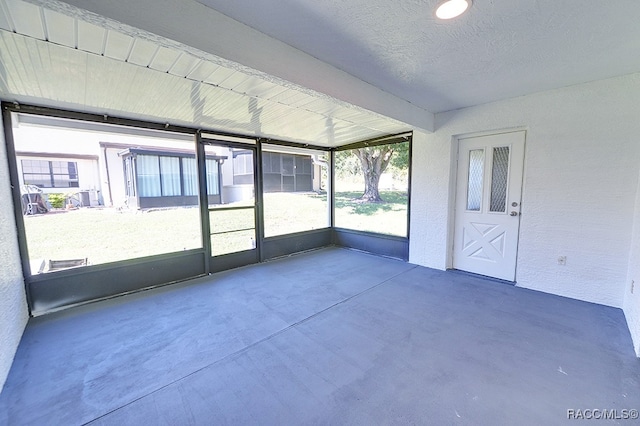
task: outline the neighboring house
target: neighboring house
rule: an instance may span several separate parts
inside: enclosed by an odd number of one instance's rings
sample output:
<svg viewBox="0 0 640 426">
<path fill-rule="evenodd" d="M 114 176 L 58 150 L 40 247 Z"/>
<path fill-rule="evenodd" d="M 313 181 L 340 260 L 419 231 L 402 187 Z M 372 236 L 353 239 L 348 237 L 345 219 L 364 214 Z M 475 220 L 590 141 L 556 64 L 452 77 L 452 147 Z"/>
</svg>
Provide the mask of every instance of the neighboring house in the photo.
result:
<svg viewBox="0 0 640 426">
<path fill-rule="evenodd" d="M 112 132 L 105 132 L 104 128 L 82 125 L 75 129 L 69 127 L 69 123 L 43 118 L 30 122 L 27 116 L 14 128 L 18 171 L 21 185 L 32 185 L 41 189 L 43 194 L 59 193 L 73 195 L 79 206 L 99 206 L 138 209 L 179 206 L 192 206 L 198 204 L 195 146 L 192 138 L 181 135 L 168 138 L 155 132 L 139 131 L 133 135 L 115 127 Z M 230 149 L 221 145 L 207 145 L 205 149 L 207 170 L 209 204 L 226 204 L 254 197 L 253 150 Z M 324 190 L 322 168 L 327 165 L 316 158 L 319 154 L 302 156 L 294 149 L 272 146 L 262 153 L 262 166 L 265 192 L 299 192 Z"/>
<path fill-rule="evenodd" d="M 103 152 L 105 168 L 114 205 L 124 202 L 130 208 L 151 208 L 177 206 L 192 206 L 198 204 L 196 162 L 194 150 L 175 149 L 153 146 L 128 146 L 121 144 L 101 142 L 100 146 Z M 253 197 L 253 153 L 249 150 L 241 150 L 218 147 L 215 154 L 206 153 L 207 189 L 210 204 L 224 204 L 239 201 Z M 263 152 L 263 172 L 265 176 L 265 192 L 292 192 L 317 191 L 321 189 L 320 176 L 320 166 L 313 164 L 312 156 L 283 153 Z M 121 176 L 115 176 L 118 170 L 122 170 Z"/>
<path fill-rule="evenodd" d="M 288 192 L 311 191 L 315 189 L 313 180 L 315 171 L 310 156 L 305 156 L 271 152 L 264 152 L 262 162 L 263 163 L 264 187 L 264 192 Z M 234 166 L 237 160 L 234 157 Z"/>
<path fill-rule="evenodd" d="M 117 194 L 114 201 L 123 200 L 129 208 L 145 209 L 150 208 L 198 205 L 198 185 L 196 159 L 193 150 L 184 150 L 156 147 L 129 147 L 119 144 L 99 143 L 105 154 L 105 165 L 111 194 Z M 221 164 L 229 157 L 220 155 L 206 155 L 207 175 L 207 190 L 209 197 L 209 204 L 222 204 L 222 194 Z M 114 180 L 121 181 L 118 185 L 114 185 Z M 116 173 L 121 175 L 116 179 Z"/>
<path fill-rule="evenodd" d="M 59 193 L 73 195 L 76 204 L 83 206 L 127 207 L 134 209 L 198 205 L 198 200 L 194 142 L 186 138 L 167 139 L 152 132 L 130 135 L 114 129 L 113 134 L 89 127 L 73 130 L 54 120 L 43 119 L 36 123 L 22 122 L 14 129 L 18 172 L 21 186 L 31 185 L 40 189 L 43 194 Z M 206 146 L 207 184 L 210 204 L 231 203 L 253 197 L 253 151 L 233 149 L 222 146 Z M 263 171 L 265 175 L 265 192 L 298 191 L 322 191 L 322 164 L 309 155 L 300 155 L 293 152 L 265 152 L 263 154 Z"/>
<path fill-rule="evenodd" d="M 44 194 L 58 193 L 67 194 L 76 194 L 81 205 L 86 206 L 96 206 L 102 203 L 101 199 L 99 165 L 99 157 L 95 155 L 88 155 L 65 153 L 32 152 L 18 151 L 16 154 L 19 180 L 22 187 L 30 185 L 40 188 Z"/>
<path fill-rule="evenodd" d="M 262 167 L 264 192 L 294 192 L 321 191 L 321 176 L 320 165 L 314 163 L 311 155 L 297 155 L 291 153 L 262 151 Z M 253 182 L 253 169 L 251 152 L 246 150 L 236 150 L 232 152 L 233 158 L 233 185 L 239 185 Z"/>
<path fill-rule="evenodd" d="M 81 206 L 112 206 L 139 209 L 198 205 L 196 162 L 194 150 L 175 147 L 176 143 L 150 142 L 142 139 L 137 143 L 100 142 L 94 137 L 88 136 L 86 145 L 95 145 L 98 155 L 73 154 L 67 151 L 58 153 L 19 151 L 17 155 L 21 185 L 39 186 L 45 194 L 55 193 L 74 194 Z M 217 147 L 215 153 L 208 152 L 206 157 L 209 204 L 229 203 L 253 197 L 253 151 Z M 297 192 L 321 190 L 321 164 L 315 164 L 312 156 L 275 152 L 263 152 L 264 192 Z"/>
</svg>

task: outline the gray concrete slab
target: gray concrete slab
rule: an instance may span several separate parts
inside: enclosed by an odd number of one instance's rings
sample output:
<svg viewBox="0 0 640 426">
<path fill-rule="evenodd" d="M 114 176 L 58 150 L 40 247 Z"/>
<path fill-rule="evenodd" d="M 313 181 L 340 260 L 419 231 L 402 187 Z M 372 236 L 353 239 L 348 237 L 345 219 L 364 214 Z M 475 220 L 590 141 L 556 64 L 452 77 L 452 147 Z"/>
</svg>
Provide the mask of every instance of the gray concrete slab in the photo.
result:
<svg viewBox="0 0 640 426">
<path fill-rule="evenodd" d="M 621 310 L 522 289 L 474 277 L 438 271 L 342 249 L 331 248 L 224 273 L 178 285 L 102 302 L 33 320 L 27 328 L 0 401 L 0 424 L 13 424 L 201 424 L 557 424 L 567 421 L 567 409 L 611 409 L 624 416 L 623 410 L 640 408 L 640 361 L 635 356 Z"/>
</svg>

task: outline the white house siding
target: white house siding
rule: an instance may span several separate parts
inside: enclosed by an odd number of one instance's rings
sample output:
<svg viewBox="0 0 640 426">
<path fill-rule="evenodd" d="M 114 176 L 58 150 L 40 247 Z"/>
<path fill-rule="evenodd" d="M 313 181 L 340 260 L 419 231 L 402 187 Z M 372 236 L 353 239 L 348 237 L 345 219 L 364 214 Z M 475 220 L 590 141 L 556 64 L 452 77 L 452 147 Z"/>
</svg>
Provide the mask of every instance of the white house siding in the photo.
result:
<svg viewBox="0 0 640 426">
<path fill-rule="evenodd" d="M 633 230 L 631 236 L 632 239 L 626 285 L 624 291 L 624 304 L 623 306 L 627 322 L 634 341 L 634 347 L 637 355 L 640 357 L 640 180 L 635 203 L 635 213 L 633 223 Z"/>
<path fill-rule="evenodd" d="M 78 180 L 78 187 L 72 187 L 42 188 L 43 193 L 64 193 L 75 192 L 83 190 L 87 190 L 100 191 L 100 177 L 98 163 L 98 159 L 87 159 L 67 157 L 62 153 L 58 156 L 54 157 L 47 156 L 47 157 L 35 155 L 17 155 L 17 165 L 20 183 L 21 185 L 25 184 L 22 167 L 22 160 L 58 161 L 67 162 L 75 162 L 77 166 Z"/>
<path fill-rule="evenodd" d="M 20 183 L 23 183 L 21 159 L 29 159 L 51 161 L 69 161 L 77 163 L 78 181 L 79 186 L 75 188 L 43 188 L 44 193 L 66 193 L 84 190 L 90 190 L 95 202 L 97 198 L 102 196 L 102 189 L 100 172 L 98 160 L 99 152 L 97 143 L 93 142 L 95 138 L 91 132 L 79 131 L 70 131 L 59 128 L 19 124 L 13 128 L 15 145 L 17 153 L 22 154 L 17 156 L 17 164 Z M 76 158 L 82 156 L 90 158 Z"/>
<path fill-rule="evenodd" d="M 104 202 L 105 206 L 112 207 L 122 207 L 126 205 L 126 185 L 122 158 L 118 154 L 123 148 L 107 148 L 102 150 L 100 157 L 100 169 L 103 177 L 102 182 Z"/>
<path fill-rule="evenodd" d="M 523 128 L 527 131 L 521 226 L 516 279 L 519 286 L 616 307 L 623 307 L 631 241 L 636 195 L 638 191 L 638 175 L 640 155 L 640 73 L 598 81 L 440 114 L 436 115 L 436 131 L 432 134 L 416 134 L 414 140 L 410 262 L 441 269 L 449 266 L 453 180 L 451 176 L 452 161 L 455 157 L 454 136 L 513 128 Z M 566 266 L 558 266 L 557 257 L 567 256 Z M 638 326 L 634 332 L 638 341 Z"/>
<path fill-rule="evenodd" d="M 0 257 L 2 264 L 0 268 L 0 349 L 0 392 L 4 384 L 28 318 L 28 312 L 17 239 L 17 231 L 14 218 L 5 142 L 4 141 L 4 132 L 0 132 L 0 200 L 4 200 L 0 205 Z M 0 116 L 0 127 L 3 121 Z"/>
</svg>

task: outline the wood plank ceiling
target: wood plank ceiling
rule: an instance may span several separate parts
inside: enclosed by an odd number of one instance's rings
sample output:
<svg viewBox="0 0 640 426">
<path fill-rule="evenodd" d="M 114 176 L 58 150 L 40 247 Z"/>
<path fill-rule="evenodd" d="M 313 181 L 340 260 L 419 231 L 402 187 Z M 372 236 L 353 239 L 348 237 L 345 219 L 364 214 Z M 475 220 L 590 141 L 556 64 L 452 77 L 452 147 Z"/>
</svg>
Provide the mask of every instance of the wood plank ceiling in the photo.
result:
<svg viewBox="0 0 640 426">
<path fill-rule="evenodd" d="M 4 100 L 104 114 L 241 134 L 271 138 L 330 147 L 410 130 L 406 124 L 275 78 L 228 61 L 134 29 L 127 31 L 123 24 L 115 28 L 83 20 L 71 13 L 66 14 L 20 0 L 0 0 L 0 98 Z"/>
</svg>

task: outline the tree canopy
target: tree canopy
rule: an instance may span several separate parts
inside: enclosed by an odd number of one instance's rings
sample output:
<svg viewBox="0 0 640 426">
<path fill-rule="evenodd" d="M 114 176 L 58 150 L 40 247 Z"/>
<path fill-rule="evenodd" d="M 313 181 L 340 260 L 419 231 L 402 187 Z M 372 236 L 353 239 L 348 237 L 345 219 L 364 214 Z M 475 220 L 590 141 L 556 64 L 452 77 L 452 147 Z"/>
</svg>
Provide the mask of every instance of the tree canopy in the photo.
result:
<svg viewBox="0 0 640 426">
<path fill-rule="evenodd" d="M 336 153 L 336 171 L 344 175 L 347 174 L 354 175 L 361 174 L 364 179 L 364 188 L 363 195 L 359 198 L 365 202 L 384 202 L 379 193 L 379 182 L 382 175 L 390 167 L 401 172 L 408 170 L 409 164 L 409 142 L 399 143 L 359 148 L 345 151 L 340 151 Z"/>
</svg>

